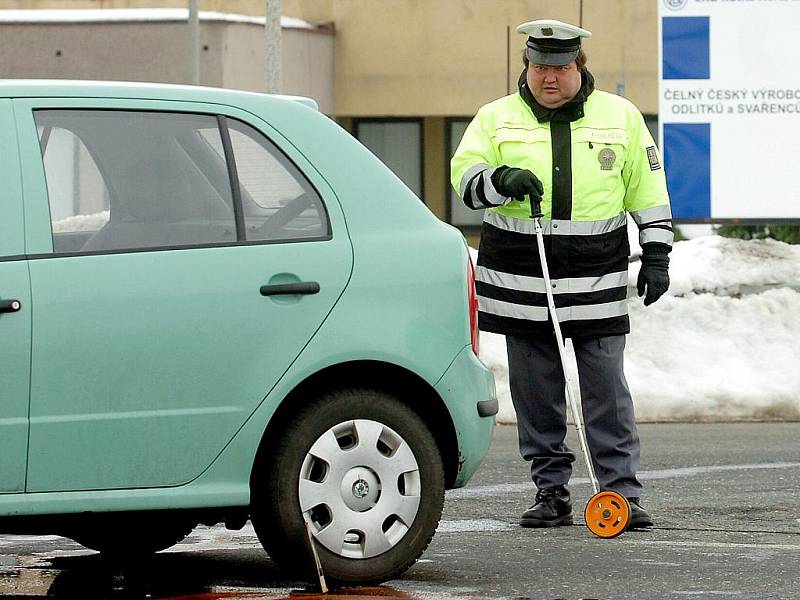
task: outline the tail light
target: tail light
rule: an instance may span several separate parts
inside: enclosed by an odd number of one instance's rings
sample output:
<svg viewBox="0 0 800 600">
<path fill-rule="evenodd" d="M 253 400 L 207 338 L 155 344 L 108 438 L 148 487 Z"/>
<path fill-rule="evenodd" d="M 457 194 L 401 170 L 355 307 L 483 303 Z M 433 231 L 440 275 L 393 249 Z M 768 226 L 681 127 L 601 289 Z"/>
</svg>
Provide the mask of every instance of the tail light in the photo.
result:
<svg viewBox="0 0 800 600">
<path fill-rule="evenodd" d="M 473 351 L 477 357 L 479 354 L 479 340 L 478 317 L 478 303 L 475 286 L 475 273 L 471 258 L 468 254 L 467 259 L 467 274 L 468 300 L 470 324 L 470 334 Z"/>
</svg>

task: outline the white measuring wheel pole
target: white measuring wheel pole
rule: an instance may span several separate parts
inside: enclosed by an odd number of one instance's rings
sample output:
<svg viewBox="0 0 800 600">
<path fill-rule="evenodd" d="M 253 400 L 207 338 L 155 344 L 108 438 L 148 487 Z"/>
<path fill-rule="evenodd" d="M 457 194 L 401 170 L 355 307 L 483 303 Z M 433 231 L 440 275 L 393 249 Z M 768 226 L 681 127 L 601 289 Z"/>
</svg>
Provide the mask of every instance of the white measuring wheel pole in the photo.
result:
<svg viewBox="0 0 800 600">
<path fill-rule="evenodd" d="M 538 207 L 532 215 L 545 287 L 549 311 L 553 324 L 562 368 L 565 379 L 565 385 L 570 408 L 577 432 L 594 494 L 599 493 L 599 484 L 594 471 L 583 426 L 581 413 L 573 390 L 572 383 L 566 368 L 566 359 L 564 343 L 559 321 L 557 316 L 546 257 L 543 239 L 543 231 L 540 220 L 541 212 Z"/>
</svg>

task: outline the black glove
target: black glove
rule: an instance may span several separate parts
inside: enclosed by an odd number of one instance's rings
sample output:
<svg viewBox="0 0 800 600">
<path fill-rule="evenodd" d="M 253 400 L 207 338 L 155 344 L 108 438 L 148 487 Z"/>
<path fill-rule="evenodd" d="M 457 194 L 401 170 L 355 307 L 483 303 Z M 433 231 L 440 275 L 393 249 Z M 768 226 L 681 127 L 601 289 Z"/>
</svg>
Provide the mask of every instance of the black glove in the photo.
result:
<svg viewBox="0 0 800 600">
<path fill-rule="evenodd" d="M 644 305 L 648 306 L 658 300 L 667 290 L 670 282 L 668 272 L 669 258 L 668 254 L 671 249 L 668 245 L 655 242 L 643 244 L 643 253 L 641 257 L 641 265 L 637 282 L 637 292 L 640 297 L 645 295 Z"/>
<path fill-rule="evenodd" d="M 529 195 L 534 203 L 540 202 L 544 191 L 542 183 L 530 170 L 510 167 L 506 166 L 499 166 L 491 176 L 492 183 L 499 194 L 503 196 L 513 198 L 520 202 L 524 201 L 525 195 Z"/>
</svg>

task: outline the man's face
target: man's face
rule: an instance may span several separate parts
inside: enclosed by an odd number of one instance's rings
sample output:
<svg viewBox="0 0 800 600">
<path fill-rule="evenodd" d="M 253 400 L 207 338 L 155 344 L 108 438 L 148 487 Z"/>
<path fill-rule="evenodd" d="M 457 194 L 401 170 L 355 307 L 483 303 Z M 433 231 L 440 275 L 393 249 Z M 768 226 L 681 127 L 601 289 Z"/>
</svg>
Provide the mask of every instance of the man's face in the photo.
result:
<svg viewBox="0 0 800 600">
<path fill-rule="evenodd" d="M 574 60 L 567 64 L 560 66 L 552 66 L 529 63 L 526 74 L 528 86 L 537 102 L 547 108 L 558 108 L 573 98 L 579 91 L 581 84 L 581 75 Z"/>
</svg>

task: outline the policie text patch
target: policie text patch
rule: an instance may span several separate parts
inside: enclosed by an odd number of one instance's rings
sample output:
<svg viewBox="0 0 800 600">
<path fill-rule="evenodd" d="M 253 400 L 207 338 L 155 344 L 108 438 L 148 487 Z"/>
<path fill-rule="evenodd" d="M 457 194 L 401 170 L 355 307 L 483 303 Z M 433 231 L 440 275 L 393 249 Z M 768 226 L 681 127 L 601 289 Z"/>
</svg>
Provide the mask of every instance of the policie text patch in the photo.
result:
<svg viewBox="0 0 800 600">
<path fill-rule="evenodd" d="M 660 169 L 660 164 L 657 152 L 655 146 L 646 147 L 646 151 L 651 171 Z"/>
</svg>

